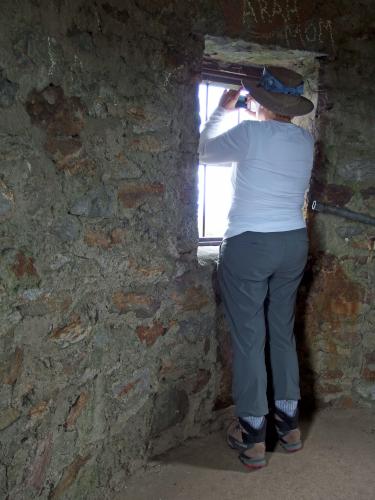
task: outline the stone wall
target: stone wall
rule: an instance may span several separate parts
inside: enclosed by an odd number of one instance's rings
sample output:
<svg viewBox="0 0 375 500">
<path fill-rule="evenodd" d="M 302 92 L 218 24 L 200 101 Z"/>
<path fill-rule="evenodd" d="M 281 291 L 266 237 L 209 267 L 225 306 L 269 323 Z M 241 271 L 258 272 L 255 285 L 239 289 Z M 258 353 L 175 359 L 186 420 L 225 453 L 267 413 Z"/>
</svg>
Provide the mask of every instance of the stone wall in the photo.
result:
<svg viewBox="0 0 375 500">
<path fill-rule="evenodd" d="M 165 23 L 154 2 L 10 2 L 5 2 L 0 31 L 1 175 L 0 195 L 1 233 L 1 366 L 0 431 L 1 435 L 0 498 L 14 498 L 96 498 L 122 483 L 124 475 L 143 463 L 152 439 L 163 433 L 162 449 L 197 433 L 210 417 L 216 376 L 216 347 L 213 339 L 215 307 L 209 279 L 197 265 L 196 178 L 198 123 L 195 85 L 202 49 L 202 39 L 190 33 L 188 23 L 169 22 L 174 10 L 165 3 Z M 185 9 L 175 14 L 184 20 Z"/>
<path fill-rule="evenodd" d="M 228 346 L 214 298 L 211 266 L 197 264 L 197 175 L 198 107 L 196 90 L 205 34 L 225 36 L 294 49 L 325 51 L 329 54 L 321 66 L 318 118 L 319 141 L 313 188 L 321 199 L 374 214 L 374 181 L 370 79 L 373 56 L 369 2 L 352 14 L 349 2 L 304 3 L 290 0 L 264 2 L 109 0 L 4 1 L 0 21 L 0 229 L 1 239 L 0 286 L 1 308 L 0 337 L 0 496 L 6 498 L 108 498 L 123 487 L 125 476 L 144 463 L 147 457 L 212 427 L 217 412 L 211 412 L 228 404 Z M 372 228 L 321 215 L 311 218 L 312 250 L 310 265 L 299 304 L 299 333 L 306 393 L 320 402 L 344 406 L 369 405 L 374 401 L 374 267 L 371 261 L 375 235 Z"/>
</svg>

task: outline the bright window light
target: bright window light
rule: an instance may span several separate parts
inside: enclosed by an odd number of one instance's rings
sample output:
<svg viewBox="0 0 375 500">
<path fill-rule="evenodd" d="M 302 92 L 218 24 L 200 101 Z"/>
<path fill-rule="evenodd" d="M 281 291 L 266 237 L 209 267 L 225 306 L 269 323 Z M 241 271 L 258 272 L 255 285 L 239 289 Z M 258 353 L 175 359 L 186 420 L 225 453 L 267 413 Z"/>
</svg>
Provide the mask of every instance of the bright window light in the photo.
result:
<svg viewBox="0 0 375 500">
<path fill-rule="evenodd" d="M 233 163 L 211 165 L 200 164 L 198 178 L 199 195 L 198 204 L 198 222 L 199 236 L 202 242 L 206 238 L 210 238 L 219 240 L 223 237 L 227 224 L 227 218 L 231 202 L 232 192 L 232 184 L 231 180 L 233 167 Z M 205 123 L 216 108 L 223 92 L 228 87 L 214 83 L 210 83 L 206 82 L 199 85 L 199 95 L 201 126 L 199 130 L 202 130 Z M 221 133 L 235 126 L 245 119 L 251 119 L 244 109 L 239 109 L 228 114 L 223 121 Z M 243 94 L 247 94 L 244 90 Z"/>
</svg>

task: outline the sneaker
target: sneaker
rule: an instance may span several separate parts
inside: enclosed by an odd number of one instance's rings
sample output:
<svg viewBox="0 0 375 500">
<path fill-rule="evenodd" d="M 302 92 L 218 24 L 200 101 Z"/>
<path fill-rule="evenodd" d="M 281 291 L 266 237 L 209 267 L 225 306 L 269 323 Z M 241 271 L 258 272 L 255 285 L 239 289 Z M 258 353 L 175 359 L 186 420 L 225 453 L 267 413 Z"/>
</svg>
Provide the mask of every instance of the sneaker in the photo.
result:
<svg viewBox="0 0 375 500">
<path fill-rule="evenodd" d="M 233 449 L 240 450 L 239 459 L 246 467 L 252 470 L 262 468 L 266 466 L 265 451 L 266 418 L 260 429 L 254 429 L 245 421 L 240 418 L 238 418 L 231 423 L 227 430 L 227 444 Z"/>
<path fill-rule="evenodd" d="M 288 415 L 279 409 L 275 408 L 274 420 L 277 433 L 278 433 L 280 444 L 286 452 L 295 452 L 301 450 L 302 447 L 301 434 L 300 430 L 298 426 L 298 409 L 293 417 L 288 416 Z"/>
</svg>

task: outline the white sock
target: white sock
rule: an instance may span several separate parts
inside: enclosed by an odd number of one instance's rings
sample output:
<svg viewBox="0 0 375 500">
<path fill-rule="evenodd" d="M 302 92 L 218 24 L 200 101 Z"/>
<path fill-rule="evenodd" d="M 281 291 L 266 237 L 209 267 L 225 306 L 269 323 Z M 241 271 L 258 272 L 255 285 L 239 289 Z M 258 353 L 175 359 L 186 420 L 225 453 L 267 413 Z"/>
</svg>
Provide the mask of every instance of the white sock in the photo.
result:
<svg viewBox="0 0 375 500">
<path fill-rule="evenodd" d="M 275 403 L 276 407 L 290 417 L 292 417 L 295 415 L 297 408 L 298 401 L 296 400 L 276 400 Z"/>
<path fill-rule="evenodd" d="M 260 429 L 262 426 L 264 422 L 264 416 L 259 417 L 253 416 L 249 416 L 245 417 L 241 417 L 241 419 L 247 422 L 252 428 L 256 429 Z"/>
</svg>

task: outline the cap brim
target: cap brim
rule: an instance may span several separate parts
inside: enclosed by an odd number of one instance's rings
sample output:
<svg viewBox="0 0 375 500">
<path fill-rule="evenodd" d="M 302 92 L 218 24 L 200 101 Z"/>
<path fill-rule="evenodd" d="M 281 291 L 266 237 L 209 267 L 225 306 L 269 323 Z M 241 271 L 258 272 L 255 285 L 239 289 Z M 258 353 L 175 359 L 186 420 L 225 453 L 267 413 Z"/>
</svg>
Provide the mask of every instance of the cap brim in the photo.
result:
<svg viewBox="0 0 375 500">
<path fill-rule="evenodd" d="M 308 99 L 302 96 L 293 96 L 295 95 L 276 93 L 267 91 L 258 85 L 259 81 L 247 79 L 248 80 L 243 81 L 243 84 L 253 98 L 263 106 L 273 112 L 279 114 L 289 116 L 301 116 L 310 113 L 314 107 L 313 103 Z"/>
</svg>

